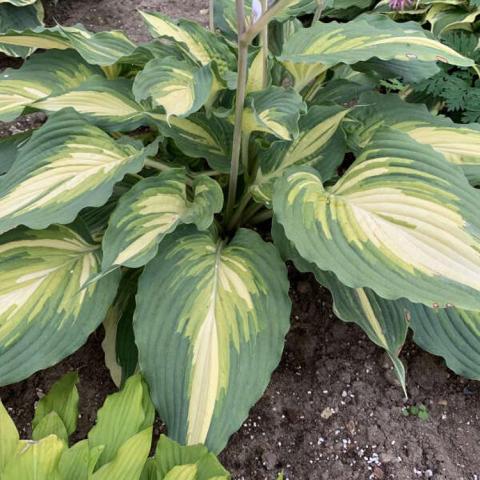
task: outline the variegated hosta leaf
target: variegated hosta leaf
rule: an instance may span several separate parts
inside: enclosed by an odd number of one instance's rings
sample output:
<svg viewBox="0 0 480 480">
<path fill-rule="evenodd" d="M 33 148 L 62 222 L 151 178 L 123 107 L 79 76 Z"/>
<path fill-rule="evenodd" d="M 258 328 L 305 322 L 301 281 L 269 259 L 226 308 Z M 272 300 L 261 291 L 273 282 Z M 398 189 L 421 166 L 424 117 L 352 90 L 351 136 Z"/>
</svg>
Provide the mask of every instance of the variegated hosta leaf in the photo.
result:
<svg viewBox="0 0 480 480">
<path fill-rule="evenodd" d="M 414 341 L 424 349 L 445 359 L 447 366 L 459 375 L 476 380 L 480 380 L 480 312 L 460 309 L 453 307 L 441 309 L 431 309 L 419 304 L 412 304 L 403 300 L 403 306 L 406 312 L 406 316 L 414 333 Z"/>
<path fill-rule="evenodd" d="M 115 295 L 119 277 L 114 274 L 85 289 L 81 288 L 88 278 L 100 271 L 99 249 L 85 241 L 79 234 L 64 226 L 53 226 L 46 230 L 36 231 L 21 228 L 0 236 L 0 386 L 24 379 L 36 371 L 51 366 L 73 352 L 85 342 L 89 334 L 101 323 Z"/>
<path fill-rule="evenodd" d="M 184 169 L 173 169 L 156 176 L 142 180 L 120 199 L 119 204 L 112 216 L 103 240 L 103 267 L 104 271 L 120 265 L 136 268 L 143 266 L 155 256 L 158 249 L 158 245 L 166 235 L 170 233 L 180 225 L 194 223 L 200 231 L 207 229 L 213 221 L 214 214 L 219 212 L 223 205 L 223 193 L 219 184 L 214 180 L 205 176 L 196 177 L 193 183 L 193 200 L 189 201 L 187 194 L 187 177 Z"/>
<path fill-rule="evenodd" d="M 54 435 L 51 435 L 37 442 L 35 441 L 20 441 L 16 454 L 7 465 L 5 469 L 2 473 L 2 480 L 17 480 L 21 478 L 23 480 L 51 480 L 56 478 L 56 469 L 61 456 L 66 447 L 64 442 Z"/>
<path fill-rule="evenodd" d="M 156 480 L 167 480 L 169 474 L 172 478 L 172 471 L 179 466 L 195 466 L 198 474 L 194 479 L 199 478 L 207 480 L 226 480 L 230 479 L 228 472 L 224 469 L 218 460 L 206 447 L 202 445 L 186 446 L 181 445 L 162 434 L 157 445 L 155 456 L 156 472 Z"/>
<path fill-rule="evenodd" d="M 343 161 L 345 149 L 342 145 L 343 134 L 340 133 L 340 138 L 336 138 L 336 134 L 341 123 L 348 111 L 338 106 L 314 106 L 309 109 L 308 113 L 300 118 L 299 127 L 299 136 L 292 142 L 279 141 L 273 144 L 270 148 L 259 153 L 259 169 L 254 183 L 251 188 L 256 199 L 263 202 L 271 203 L 273 184 L 283 174 L 285 170 L 294 165 L 311 165 L 318 169 L 324 181 L 329 179 L 334 174 L 336 169 Z M 330 144 L 334 148 L 329 148 Z"/>
<path fill-rule="evenodd" d="M 192 62 L 181 60 L 171 57 L 151 60 L 137 76 L 133 86 L 133 92 L 137 101 L 145 100 L 151 98 L 154 106 L 160 106 L 164 108 L 168 118 L 172 115 L 185 117 L 200 109 L 209 100 L 214 81 L 214 75 L 209 65 L 199 67 Z"/>
<path fill-rule="evenodd" d="M 0 51 L 10 56 L 29 56 L 35 49 L 40 48 L 47 50 L 52 49 L 65 50 L 70 48 L 70 42 L 64 38 L 60 31 L 59 27 L 45 28 L 35 24 L 28 26 L 10 26 L 7 28 L 0 28 Z"/>
<path fill-rule="evenodd" d="M 12 121 L 21 114 L 25 107 L 54 93 L 58 94 L 76 87 L 85 81 L 93 75 L 101 73 L 100 69 L 85 64 L 79 56 L 73 52 L 60 52 L 56 51 L 35 55 L 26 61 L 20 69 L 5 69 L 0 76 L 0 121 Z"/>
<path fill-rule="evenodd" d="M 167 424 L 170 437 L 184 444 L 204 443 L 214 452 L 221 451 L 231 434 L 239 428 L 252 404 L 260 397 L 267 385 L 272 371 L 279 362 L 289 324 L 290 305 L 286 269 L 273 245 L 264 242 L 258 234 L 249 230 L 240 229 L 229 244 L 210 233 L 201 233 L 189 226 L 167 236 L 157 257 L 147 265 L 140 279 L 134 325 L 140 360 L 140 366 L 148 381 L 153 399 L 161 417 Z M 158 295 L 159 291 L 168 291 L 169 295 Z"/>
<path fill-rule="evenodd" d="M 16 158 L 18 149 L 27 142 L 31 135 L 31 132 L 23 132 L 21 133 L 7 136 L 7 137 L 0 138 L 0 175 L 5 174 L 10 168 L 13 164 Z"/>
<path fill-rule="evenodd" d="M 12 30 L 24 30 L 39 27 L 43 24 L 44 12 L 42 1 L 37 0 L 21 8 L 11 3 L 0 3 L 0 37 L 6 32 Z M 13 45 L 2 45 L 0 42 L 0 52 L 12 57 L 26 57 L 32 53 L 33 49 L 20 46 Z"/>
<path fill-rule="evenodd" d="M 67 223 L 73 221 L 82 208 L 89 206 L 100 206 L 107 201 L 112 192 L 113 185 L 127 173 L 139 171 L 143 167 L 144 153 L 129 145 L 122 145 L 116 142 L 104 132 L 88 123 L 72 110 L 64 110 L 51 116 L 45 125 L 34 132 L 30 140 L 20 149 L 15 163 L 5 175 L 0 178 L 0 231 L 5 232 L 19 225 L 26 225 L 32 228 L 41 229 L 53 223 Z"/>
<path fill-rule="evenodd" d="M 36 0 L 0 0 L 0 4 L 8 3 L 13 5 L 17 7 L 23 7 L 29 5 L 30 5 L 36 2 Z"/>
<path fill-rule="evenodd" d="M 353 117 L 358 121 L 351 124 L 350 137 L 354 147 L 358 149 L 366 146 L 377 129 L 384 125 L 391 126 L 404 132 L 412 139 L 422 144 L 429 145 L 452 163 L 461 166 L 467 177 L 473 185 L 480 185 L 480 128 L 478 124 L 465 125 L 452 122 L 449 118 L 432 115 L 424 105 L 406 103 L 396 95 L 382 95 L 377 93 L 369 92 L 362 95 L 359 100 L 359 105 L 365 105 L 354 110 Z"/>
<path fill-rule="evenodd" d="M 169 38 L 179 42 L 187 53 L 194 59 L 203 65 L 207 65 L 213 62 L 217 64 L 221 75 L 227 70 L 234 70 L 236 63 L 235 56 L 232 52 L 227 44 L 222 37 L 205 29 L 200 24 L 186 20 L 175 21 L 166 16 L 159 13 L 154 13 L 140 12 L 144 19 L 151 34 L 156 37 Z"/>
<path fill-rule="evenodd" d="M 303 257 L 323 270 L 333 271 L 342 283 L 352 288 L 369 287 L 388 300 L 403 297 L 428 306 L 452 304 L 462 308 L 478 309 L 480 304 L 480 225 L 477 214 L 480 207 L 480 194 L 469 185 L 462 172 L 429 147 L 411 141 L 407 135 L 392 129 L 383 129 L 378 131 L 364 152 L 335 186 L 325 189 L 317 172 L 310 168 L 293 169 L 277 182 L 273 200 L 274 211 L 286 234 Z"/>
<path fill-rule="evenodd" d="M 54 95 L 34 103 L 31 107 L 48 112 L 55 112 L 70 107 L 95 124 L 113 130 L 123 130 L 131 127 L 135 128 L 137 122 L 141 122 L 143 115 L 143 107 L 134 100 L 131 91 L 132 84 L 130 80 L 124 79 L 109 80 L 99 76 L 94 76 L 77 87 L 58 95 Z"/>
<path fill-rule="evenodd" d="M 248 107 L 244 110 L 243 123 L 243 130 L 248 133 L 259 131 L 270 133 L 284 140 L 292 140 L 298 136 L 298 123 L 300 114 L 306 112 L 306 106 L 302 98 L 295 90 L 273 86 L 264 90 L 251 93 L 246 100 Z"/>
<path fill-rule="evenodd" d="M 70 42 L 71 48 L 75 49 L 89 64 L 107 66 L 113 64 L 123 57 L 131 55 L 137 46 L 121 31 L 115 30 L 111 31 L 92 33 L 82 29 L 74 27 L 61 27 L 61 31 L 64 37 Z"/>
<path fill-rule="evenodd" d="M 385 350 L 391 359 L 396 375 L 406 395 L 405 367 L 398 357 L 406 338 L 408 325 L 403 307 L 399 302 L 385 300 L 375 294 L 372 290 L 361 288 L 354 289 L 347 287 L 340 282 L 333 273 L 320 270 L 316 265 L 303 259 L 293 245 L 286 237 L 282 226 L 275 219 L 272 224 L 272 237 L 284 260 L 292 260 L 299 272 L 312 272 L 319 283 L 329 289 L 332 295 L 334 311 L 337 317 L 346 322 L 355 323 L 363 330 L 374 343 Z"/>
<path fill-rule="evenodd" d="M 473 61 L 461 55 L 451 48 L 435 40 L 432 35 L 422 29 L 420 25 L 412 22 L 404 23 L 397 23 L 386 17 L 378 15 L 363 15 L 347 23 L 319 23 L 296 33 L 285 44 L 280 60 L 298 63 L 321 63 L 329 67 L 341 63 L 352 64 L 375 57 L 384 60 L 401 60 L 440 61 L 460 66 L 473 66 Z"/>
<path fill-rule="evenodd" d="M 24 28 L 10 27 L 8 31 L 4 29 L 0 35 L 0 50 L 14 46 L 26 47 L 32 51 L 36 49 L 63 49 L 74 48 L 88 64 L 106 66 L 110 65 L 134 52 L 136 45 L 120 31 L 115 31 L 92 33 L 77 27 L 58 27 L 44 28 L 25 25 Z"/>
<path fill-rule="evenodd" d="M 176 145 L 183 153 L 194 158 L 205 158 L 209 164 L 211 168 L 223 172 L 229 172 L 231 159 L 231 147 L 233 135 L 233 126 L 228 122 L 215 116 L 208 117 L 203 113 L 200 112 L 190 115 L 188 119 L 172 117 L 167 121 L 166 115 L 148 113 L 157 123 L 161 133 L 165 136 L 173 139 Z"/>
</svg>

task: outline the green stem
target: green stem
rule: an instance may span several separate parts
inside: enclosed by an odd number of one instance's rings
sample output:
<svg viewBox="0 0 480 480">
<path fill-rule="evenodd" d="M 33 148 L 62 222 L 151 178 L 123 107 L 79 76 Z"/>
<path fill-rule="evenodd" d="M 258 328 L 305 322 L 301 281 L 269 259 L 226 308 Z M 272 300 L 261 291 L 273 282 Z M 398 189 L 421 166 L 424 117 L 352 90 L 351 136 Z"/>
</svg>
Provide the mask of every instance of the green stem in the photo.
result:
<svg viewBox="0 0 480 480">
<path fill-rule="evenodd" d="M 172 167 L 169 166 L 161 162 L 156 160 L 146 159 L 144 163 L 144 165 L 155 169 L 161 171 L 166 171 L 171 169 Z"/>
<path fill-rule="evenodd" d="M 268 22 L 261 32 L 260 37 L 260 43 L 262 50 L 262 66 L 263 70 L 262 73 L 263 79 L 262 78 L 263 88 L 267 88 L 268 76 L 267 74 L 268 70 L 268 59 L 269 47 L 268 26 Z M 268 9 L 268 0 L 262 0 L 262 11 L 265 15 Z"/>
<path fill-rule="evenodd" d="M 318 6 L 314 14 L 312 25 L 313 25 L 319 21 L 324 9 L 325 5 L 325 1 L 323 0 L 317 0 Z"/>
<path fill-rule="evenodd" d="M 244 171 L 245 174 L 248 178 L 249 174 L 249 150 L 250 136 L 250 132 L 243 132 L 242 137 L 242 139 L 241 144 L 242 142 L 241 153 L 242 164 Z"/>
<path fill-rule="evenodd" d="M 242 218 L 242 215 L 245 210 L 251 199 L 251 194 L 248 192 L 246 192 L 241 199 L 235 211 L 227 225 L 227 230 L 231 231 L 239 224 Z"/>
<path fill-rule="evenodd" d="M 235 205 L 239 170 L 242 137 L 243 115 L 245 99 L 248 68 L 248 43 L 241 40 L 245 29 L 245 8 L 243 0 L 236 0 L 237 20 L 237 25 L 239 38 L 238 43 L 238 55 L 237 92 L 235 110 L 235 120 L 232 149 L 229 189 L 225 214 L 225 219 L 229 222 Z"/>
<path fill-rule="evenodd" d="M 210 31 L 214 32 L 215 30 L 214 10 L 214 4 L 215 0 L 209 0 L 209 27 Z"/>
<path fill-rule="evenodd" d="M 253 203 L 247 208 L 245 210 L 243 214 L 242 219 L 243 224 L 244 224 L 248 223 L 251 218 L 260 210 L 263 208 L 263 205 L 258 203 Z"/>
<path fill-rule="evenodd" d="M 252 217 L 249 221 L 250 224 L 253 225 L 259 224 L 272 218 L 273 216 L 273 211 L 268 209 L 263 211 Z"/>
<path fill-rule="evenodd" d="M 291 4 L 295 3 L 298 0 L 279 0 L 261 16 L 257 22 L 251 25 L 247 31 L 243 34 L 242 38 L 243 42 L 249 45 L 258 34 L 267 27 L 271 20 L 275 18 L 283 9 Z"/>
</svg>

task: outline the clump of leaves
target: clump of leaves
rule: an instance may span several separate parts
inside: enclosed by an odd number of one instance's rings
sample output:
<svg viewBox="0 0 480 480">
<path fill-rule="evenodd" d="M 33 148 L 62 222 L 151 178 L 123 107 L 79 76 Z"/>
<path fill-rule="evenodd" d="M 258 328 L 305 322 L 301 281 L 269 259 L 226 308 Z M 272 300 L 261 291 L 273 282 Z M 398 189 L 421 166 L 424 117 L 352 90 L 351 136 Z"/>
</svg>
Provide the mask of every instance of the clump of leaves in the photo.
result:
<svg viewBox="0 0 480 480">
<path fill-rule="evenodd" d="M 88 434 L 88 438 L 73 444 L 69 444 L 69 437 L 75 432 L 77 423 L 79 396 L 76 386 L 78 374 L 70 373 L 61 378 L 37 404 L 32 425 L 32 440 L 21 439 L 13 421 L 0 400 L 0 477 L 4 480 L 32 479 L 42 480 L 171 480 L 183 478 L 191 480 L 228 480 L 230 476 L 214 455 L 201 445 L 184 447 L 162 435 L 158 442 L 155 455 L 149 458 L 152 440 L 152 426 L 154 418 L 154 410 L 146 386 L 139 375 L 129 378 L 120 392 L 108 396 L 98 414 L 96 424 Z"/>
<path fill-rule="evenodd" d="M 5 32 L 0 37 L 0 44 L 44 49 L 33 54 L 19 70 L 5 70 L 0 80 L 0 120 L 9 121 L 31 111 L 44 111 L 49 118 L 41 128 L 0 141 L 0 239 L 0 384 L 12 383 L 55 363 L 79 348 L 105 318 L 107 363 L 118 385 L 138 367 L 146 378 L 154 403 L 172 438 L 184 444 L 203 444 L 218 454 L 264 391 L 280 359 L 290 319 L 291 304 L 285 260 L 292 260 L 299 270 L 313 272 L 318 281 L 332 292 L 338 317 L 357 324 L 389 355 L 405 391 L 405 369 L 399 355 L 410 327 L 418 344 L 444 357 L 452 370 L 473 378 L 480 378 L 480 294 L 480 199 L 474 187 L 480 184 L 480 132 L 477 125 L 461 125 L 395 95 L 380 94 L 382 78 L 399 78 L 416 83 L 439 72 L 438 60 L 459 68 L 472 68 L 475 61 L 442 43 L 416 23 L 397 23 L 384 14 L 368 13 L 342 23 L 320 17 L 346 9 L 346 18 L 352 14 L 352 1 L 318 3 L 314 0 L 260 2 L 217 0 L 216 32 L 186 20 L 175 21 L 159 13 L 141 13 L 155 40 L 138 46 L 120 31 L 91 33 L 79 26 Z M 259 235 L 256 225 L 272 233 L 273 243 Z"/>
<path fill-rule="evenodd" d="M 402 409 L 402 414 L 405 416 L 414 416 L 418 418 L 423 421 L 427 421 L 429 419 L 430 415 L 428 410 L 426 406 L 422 404 L 417 405 L 407 406 Z"/>
</svg>

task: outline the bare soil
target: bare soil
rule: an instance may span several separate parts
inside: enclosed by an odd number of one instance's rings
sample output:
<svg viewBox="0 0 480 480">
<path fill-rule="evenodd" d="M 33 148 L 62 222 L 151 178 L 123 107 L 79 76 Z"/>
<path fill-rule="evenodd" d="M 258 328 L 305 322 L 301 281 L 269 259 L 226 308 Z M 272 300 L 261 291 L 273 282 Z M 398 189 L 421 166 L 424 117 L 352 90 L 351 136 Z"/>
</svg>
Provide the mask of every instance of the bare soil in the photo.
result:
<svg viewBox="0 0 480 480">
<path fill-rule="evenodd" d="M 293 310 L 292 324 L 282 360 L 265 395 L 253 409 L 241 430 L 234 436 L 220 458 L 236 479 L 255 480 L 274 479 L 282 469 L 287 480 L 382 479 L 410 480 L 431 478 L 435 480 L 480 480 L 480 383 L 457 377 L 446 369 L 441 360 L 421 351 L 409 342 L 402 355 L 408 369 L 409 401 L 405 401 L 383 352 L 369 341 L 358 327 L 343 323 L 333 316 L 329 292 L 318 286 L 310 275 L 302 275 L 291 269 Z M 103 362 L 103 353 L 100 345 L 103 333 L 100 328 L 82 349 L 56 366 L 41 372 L 20 383 L 0 389 L 0 396 L 25 436 L 29 436 L 34 404 L 64 372 L 78 370 L 80 375 L 81 415 L 76 440 L 84 437 L 94 421 L 96 412 L 107 394 L 115 390 Z M 50 10 L 49 18 L 63 24 L 81 23 L 93 30 L 123 28 L 133 40 L 145 41 L 148 37 L 135 9 L 153 10 L 206 22 L 205 0 L 60 0 L 55 10 Z M 401 413 L 406 405 L 425 405 L 430 416 L 427 420 Z M 4 126 L 3 132 L 11 134 L 13 128 Z M 22 129 L 19 123 L 13 130 Z M 157 425 L 157 435 L 162 427 Z"/>
</svg>

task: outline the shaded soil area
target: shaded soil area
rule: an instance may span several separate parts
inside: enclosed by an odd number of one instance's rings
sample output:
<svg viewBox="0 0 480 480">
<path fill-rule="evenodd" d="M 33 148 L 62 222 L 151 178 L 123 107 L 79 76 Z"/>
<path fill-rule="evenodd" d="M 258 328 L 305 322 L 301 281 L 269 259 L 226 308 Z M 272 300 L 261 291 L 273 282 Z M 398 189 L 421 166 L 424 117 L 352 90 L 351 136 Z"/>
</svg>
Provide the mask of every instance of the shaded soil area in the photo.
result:
<svg viewBox="0 0 480 480">
<path fill-rule="evenodd" d="M 317 285 L 311 276 L 299 274 L 291 270 L 293 309 L 292 324 L 282 361 L 265 395 L 253 409 L 241 430 L 234 436 L 220 458 L 236 479 L 273 480 L 282 469 L 289 480 L 363 479 L 386 479 L 407 480 L 432 478 L 436 480 L 480 480 L 480 384 L 460 378 L 449 372 L 440 360 L 408 343 L 402 355 L 408 370 L 409 401 L 405 401 L 385 355 L 354 325 L 345 324 L 333 317 L 330 294 Z M 80 374 L 81 415 L 76 439 L 84 438 L 95 419 L 96 412 L 107 394 L 115 390 L 104 364 L 100 343 L 103 335 L 101 328 L 82 349 L 56 366 L 35 375 L 21 383 L 0 389 L 0 396 L 25 437 L 29 435 L 34 404 L 64 372 L 78 370 Z M 49 20 L 70 25 L 81 23 L 93 30 L 124 28 L 132 39 L 142 41 L 149 39 L 135 9 L 153 10 L 206 22 L 205 0 L 60 0 L 55 10 L 49 9 Z M 425 405 L 429 419 L 404 414 L 404 406 Z M 1 128 L 0 133 L 7 134 L 23 129 L 20 121 Z M 43 119 L 35 117 L 29 120 L 35 124 Z"/>
</svg>

